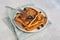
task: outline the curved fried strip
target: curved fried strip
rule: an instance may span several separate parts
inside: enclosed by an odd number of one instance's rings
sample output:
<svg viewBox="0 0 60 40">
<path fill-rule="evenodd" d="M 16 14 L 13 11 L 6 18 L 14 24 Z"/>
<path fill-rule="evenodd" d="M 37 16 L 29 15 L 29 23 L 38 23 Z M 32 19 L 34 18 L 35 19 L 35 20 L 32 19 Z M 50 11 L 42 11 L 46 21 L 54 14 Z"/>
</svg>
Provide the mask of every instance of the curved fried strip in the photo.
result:
<svg viewBox="0 0 60 40">
<path fill-rule="evenodd" d="M 33 24 L 31 26 L 37 25 L 38 23 L 41 24 L 41 21 L 38 21 Z"/>
<path fill-rule="evenodd" d="M 26 30 L 30 31 L 36 28 L 40 25 L 40 21 L 38 22 L 34 25 L 30 27 L 26 28 Z"/>
<path fill-rule="evenodd" d="M 30 26 L 34 21 L 39 14 L 37 14 L 33 20 L 32 20 L 28 26 L 29 28 Z"/>
<path fill-rule="evenodd" d="M 41 23 L 42 18 L 43 20 L 42 15 L 39 14 L 34 21 L 30 26 L 36 25 L 39 20 Z M 35 21 L 36 21 L 36 22 L 35 23 Z"/>
<path fill-rule="evenodd" d="M 20 23 L 24 25 L 25 26 L 27 26 L 22 20 L 16 17 L 14 19 L 15 21 Z"/>
<path fill-rule="evenodd" d="M 47 19 L 44 18 L 40 21 L 44 24 L 46 24 Z"/>
<path fill-rule="evenodd" d="M 28 27 L 25 27 L 26 30 L 30 31 L 38 27 L 38 26 L 42 24 L 45 24 L 47 20 L 44 18 L 44 16 L 41 15 L 38 16 L 38 18 L 39 20 L 34 20 L 34 21 L 37 21 L 36 22 L 30 25 L 30 27 L 28 26 Z M 39 19 L 39 16 L 41 19 Z M 41 16 L 41 17 L 40 16 Z"/>
</svg>

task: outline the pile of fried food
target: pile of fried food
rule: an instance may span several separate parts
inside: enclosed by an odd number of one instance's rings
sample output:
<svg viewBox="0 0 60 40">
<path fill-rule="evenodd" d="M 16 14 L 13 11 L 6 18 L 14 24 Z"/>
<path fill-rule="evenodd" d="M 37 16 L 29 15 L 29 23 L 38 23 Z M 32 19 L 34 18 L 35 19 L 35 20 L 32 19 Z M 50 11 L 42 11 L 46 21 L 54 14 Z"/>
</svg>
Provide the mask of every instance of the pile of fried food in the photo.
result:
<svg viewBox="0 0 60 40">
<path fill-rule="evenodd" d="M 38 12 L 38 11 L 30 7 L 27 7 L 22 10 L 20 10 L 20 13 L 17 13 L 14 19 L 14 21 L 20 23 L 25 30 L 30 31 L 31 31 L 42 25 L 43 27 L 44 23 L 45 25 L 47 20 L 46 17 L 45 18 L 42 14 L 42 12 Z"/>
</svg>

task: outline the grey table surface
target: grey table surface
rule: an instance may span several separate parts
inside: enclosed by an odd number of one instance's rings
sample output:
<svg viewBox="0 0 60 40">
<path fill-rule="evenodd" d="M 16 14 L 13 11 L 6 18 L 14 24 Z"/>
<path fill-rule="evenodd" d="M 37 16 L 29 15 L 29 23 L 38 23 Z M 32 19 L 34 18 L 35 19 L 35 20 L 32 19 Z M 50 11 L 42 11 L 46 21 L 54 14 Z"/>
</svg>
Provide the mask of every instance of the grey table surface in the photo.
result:
<svg viewBox="0 0 60 40">
<path fill-rule="evenodd" d="M 15 8 L 15 7 L 21 6 L 21 5 L 24 5 L 24 4 L 30 4 L 30 3 L 35 4 L 37 7 L 39 7 L 44 10 L 47 14 L 49 19 L 49 18 L 51 21 L 52 22 L 52 25 L 50 27 L 49 26 L 45 30 L 40 33 L 40 36 L 38 36 L 38 38 L 35 38 L 35 40 L 60 40 L 60 0 L 0 0 L 0 40 L 16 40 L 16 38 L 15 35 L 11 32 L 11 30 L 8 28 L 8 26 L 4 23 L 2 19 L 9 15 L 6 13 L 6 9 L 5 6 L 10 6 Z M 33 37 L 36 37 L 37 35 Z M 34 40 L 33 38 L 31 40 Z M 38 35 L 39 35 L 39 34 Z M 28 39 L 27 40 L 28 40 Z"/>
</svg>

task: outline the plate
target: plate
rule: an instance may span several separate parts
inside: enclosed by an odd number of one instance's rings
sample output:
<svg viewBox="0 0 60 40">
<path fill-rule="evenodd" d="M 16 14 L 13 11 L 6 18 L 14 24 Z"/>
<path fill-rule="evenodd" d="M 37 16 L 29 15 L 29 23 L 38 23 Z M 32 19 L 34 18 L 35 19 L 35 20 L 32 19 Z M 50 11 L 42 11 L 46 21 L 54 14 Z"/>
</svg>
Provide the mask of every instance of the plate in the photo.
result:
<svg viewBox="0 0 60 40">
<path fill-rule="evenodd" d="M 22 25 L 19 23 L 14 21 L 15 25 L 17 26 L 17 28 L 25 32 L 37 32 L 45 28 L 46 26 L 45 26 L 48 23 L 46 22 L 46 24 L 44 25 L 44 27 L 41 27 L 40 29 L 38 29 L 37 28 L 31 31 L 28 31 L 23 28 L 22 28 Z M 46 13 L 41 9 L 36 7 L 32 7 L 32 6 L 26 6 L 26 7 L 31 7 L 38 11 L 38 12 L 42 12 L 43 15 L 44 15 L 44 17 L 47 17 Z M 20 8 L 21 9 L 25 8 L 25 7 Z M 18 13 L 18 11 L 16 13 Z M 16 15 L 14 16 L 15 17 Z M 18 9 L 19 9 L 19 8 Z M 14 18 L 13 19 L 14 19 Z M 40 26 L 39 26 L 40 27 Z"/>
</svg>

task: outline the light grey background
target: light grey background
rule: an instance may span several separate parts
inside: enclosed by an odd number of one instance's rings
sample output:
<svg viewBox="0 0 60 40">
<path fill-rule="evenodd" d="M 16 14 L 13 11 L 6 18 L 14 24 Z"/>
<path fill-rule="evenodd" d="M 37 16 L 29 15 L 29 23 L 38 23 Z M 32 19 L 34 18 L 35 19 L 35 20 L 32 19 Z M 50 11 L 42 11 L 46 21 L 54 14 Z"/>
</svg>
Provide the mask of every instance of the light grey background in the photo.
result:
<svg viewBox="0 0 60 40">
<path fill-rule="evenodd" d="M 7 15 L 5 6 L 7 6 L 7 5 L 15 8 L 16 7 L 26 4 L 28 4 L 32 3 L 36 5 L 38 7 L 39 7 L 44 10 L 47 14 L 49 19 L 51 20 L 52 24 L 49 28 L 49 26 L 39 34 L 38 35 L 39 35 L 37 39 L 36 37 L 37 35 L 33 36 L 36 38 L 32 38 L 31 36 L 31 40 L 60 40 L 60 0 L 0 0 L 0 40 L 16 40 L 15 36 L 8 27 L 3 21 L 2 19 L 6 17 Z M 29 38 L 26 39 L 29 40 Z"/>
</svg>

